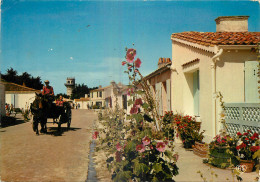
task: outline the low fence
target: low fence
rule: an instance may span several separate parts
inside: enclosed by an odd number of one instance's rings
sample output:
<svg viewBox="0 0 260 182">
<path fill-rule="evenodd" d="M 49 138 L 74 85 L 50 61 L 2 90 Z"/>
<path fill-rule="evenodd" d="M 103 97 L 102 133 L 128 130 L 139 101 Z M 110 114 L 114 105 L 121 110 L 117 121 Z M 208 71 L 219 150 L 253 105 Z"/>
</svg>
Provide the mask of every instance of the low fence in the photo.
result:
<svg viewBox="0 0 260 182">
<path fill-rule="evenodd" d="M 228 132 L 230 135 L 234 135 L 238 132 L 244 132 L 248 130 L 250 130 L 253 132 L 260 133 L 260 104 L 256 103 L 226 103 L 224 104 L 225 108 L 226 118 L 226 123 L 228 127 Z"/>
</svg>

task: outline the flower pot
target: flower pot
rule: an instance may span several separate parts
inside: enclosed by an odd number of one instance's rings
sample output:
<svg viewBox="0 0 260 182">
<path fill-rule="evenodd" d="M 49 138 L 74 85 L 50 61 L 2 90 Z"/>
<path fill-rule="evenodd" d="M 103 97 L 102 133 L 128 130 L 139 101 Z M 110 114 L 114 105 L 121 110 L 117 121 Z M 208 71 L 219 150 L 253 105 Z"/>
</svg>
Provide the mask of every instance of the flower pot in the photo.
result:
<svg viewBox="0 0 260 182">
<path fill-rule="evenodd" d="M 207 157 L 208 151 L 209 147 L 208 149 L 208 144 L 197 142 L 195 142 L 195 145 L 193 147 L 193 152 L 196 156 L 197 155 L 201 157 L 205 157 L 203 158 Z"/>
<path fill-rule="evenodd" d="M 252 160 L 241 160 L 240 162 L 240 166 L 244 165 L 245 167 L 246 165 L 245 173 L 249 173 L 252 172 L 254 165 L 254 161 Z"/>
</svg>

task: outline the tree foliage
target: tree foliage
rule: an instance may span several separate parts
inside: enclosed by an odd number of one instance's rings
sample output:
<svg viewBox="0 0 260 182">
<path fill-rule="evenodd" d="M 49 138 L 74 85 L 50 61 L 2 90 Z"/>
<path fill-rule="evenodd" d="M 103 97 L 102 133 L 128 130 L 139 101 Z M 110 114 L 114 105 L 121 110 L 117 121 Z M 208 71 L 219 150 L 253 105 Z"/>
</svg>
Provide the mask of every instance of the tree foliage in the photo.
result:
<svg viewBox="0 0 260 182">
<path fill-rule="evenodd" d="M 25 72 L 20 75 L 18 75 L 17 71 L 12 68 L 11 68 L 6 71 L 6 74 L 1 74 L 1 78 L 8 82 L 10 82 L 15 83 L 20 85 L 24 85 L 31 88 L 35 89 L 40 90 L 43 88 L 43 84 L 40 77 L 34 77 L 30 74 L 26 72 Z"/>
<path fill-rule="evenodd" d="M 85 97 L 85 94 L 89 94 L 91 90 L 97 89 L 99 87 L 88 88 L 88 86 L 83 83 L 84 84 L 76 84 L 75 88 L 72 93 L 71 99 L 78 99 L 82 97 Z"/>
</svg>

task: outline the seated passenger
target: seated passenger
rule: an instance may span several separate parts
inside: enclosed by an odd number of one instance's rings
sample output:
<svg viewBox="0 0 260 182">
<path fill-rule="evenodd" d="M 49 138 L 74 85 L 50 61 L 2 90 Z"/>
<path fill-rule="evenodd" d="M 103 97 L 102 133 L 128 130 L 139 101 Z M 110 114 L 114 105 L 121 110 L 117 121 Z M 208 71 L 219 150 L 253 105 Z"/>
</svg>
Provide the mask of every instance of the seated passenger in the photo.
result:
<svg viewBox="0 0 260 182">
<path fill-rule="evenodd" d="M 57 106 L 61 106 L 62 107 L 64 102 L 63 99 L 64 98 L 60 95 L 59 99 L 56 100 L 56 104 Z"/>
</svg>

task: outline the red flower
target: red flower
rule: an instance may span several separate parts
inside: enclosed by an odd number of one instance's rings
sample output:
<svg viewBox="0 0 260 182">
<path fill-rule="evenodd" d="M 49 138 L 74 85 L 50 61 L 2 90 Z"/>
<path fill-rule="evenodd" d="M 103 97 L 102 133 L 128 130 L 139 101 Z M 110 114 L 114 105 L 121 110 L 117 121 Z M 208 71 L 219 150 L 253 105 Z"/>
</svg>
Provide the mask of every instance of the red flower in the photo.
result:
<svg viewBox="0 0 260 182">
<path fill-rule="evenodd" d="M 177 124 L 178 125 L 182 122 L 179 121 L 175 123 Z"/>
<path fill-rule="evenodd" d="M 226 141 L 222 139 L 222 143 L 225 143 Z"/>
<path fill-rule="evenodd" d="M 237 135 L 239 136 L 243 135 L 239 132 L 237 132 Z"/>
<path fill-rule="evenodd" d="M 126 58 L 129 63 L 132 63 L 134 59 L 136 54 L 136 50 L 131 48 L 132 49 L 128 49 L 126 54 Z"/>
<path fill-rule="evenodd" d="M 138 107 L 135 105 L 134 104 L 130 111 L 130 114 L 137 114 L 138 112 Z"/>
<path fill-rule="evenodd" d="M 245 140 L 250 140 L 247 138 L 245 138 Z"/>
<path fill-rule="evenodd" d="M 135 104 L 139 109 L 140 105 L 144 104 L 143 103 L 141 98 L 137 99 L 136 99 L 134 104 Z"/>
<path fill-rule="evenodd" d="M 97 137 L 99 133 L 98 131 L 95 131 L 92 136 L 93 139 L 97 139 Z"/>
<path fill-rule="evenodd" d="M 248 133 L 251 133 L 251 130 L 247 130 Z"/>
<path fill-rule="evenodd" d="M 136 150 L 141 153 L 145 151 L 145 148 L 143 144 L 140 144 L 136 146 Z"/>
<path fill-rule="evenodd" d="M 153 146 L 151 145 L 149 146 L 152 151 L 153 147 Z"/>
<path fill-rule="evenodd" d="M 253 137 L 258 138 L 259 136 L 259 134 L 257 133 L 255 133 L 254 132 Z"/>
<path fill-rule="evenodd" d="M 245 135 L 245 136 L 249 134 L 247 133 L 242 134 Z"/>
<path fill-rule="evenodd" d="M 168 141 L 166 140 L 164 141 L 165 145 L 168 145 Z"/>
<path fill-rule="evenodd" d="M 134 63 L 136 68 L 140 68 L 142 62 L 141 61 L 139 58 L 137 58 Z"/>
<path fill-rule="evenodd" d="M 133 67 L 131 66 L 129 66 L 128 69 L 129 70 Z"/>
<path fill-rule="evenodd" d="M 126 61 L 123 61 L 122 64 L 123 67 L 126 63 Z"/>
<path fill-rule="evenodd" d="M 240 148 L 246 148 L 246 144 L 244 143 L 243 142 L 240 146 Z"/>
<path fill-rule="evenodd" d="M 260 150 L 260 146 L 253 146 L 249 149 L 253 152 L 257 152 L 256 151 Z"/>
<path fill-rule="evenodd" d="M 236 149 L 239 150 L 240 148 L 240 146 L 236 146 Z"/>
<path fill-rule="evenodd" d="M 164 152 L 165 150 L 165 143 L 163 142 L 158 142 L 156 145 L 156 149 L 161 152 Z"/>
<path fill-rule="evenodd" d="M 253 136 L 250 137 L 251 140 L 255 140 L 255 137 Z"/>
<path fill-rule="evenodd" d="M 151 140 L 146 136 L 142 139 L 143 146 L 144 144 L 145 146 L 150 144 Z"/>
</svg>

